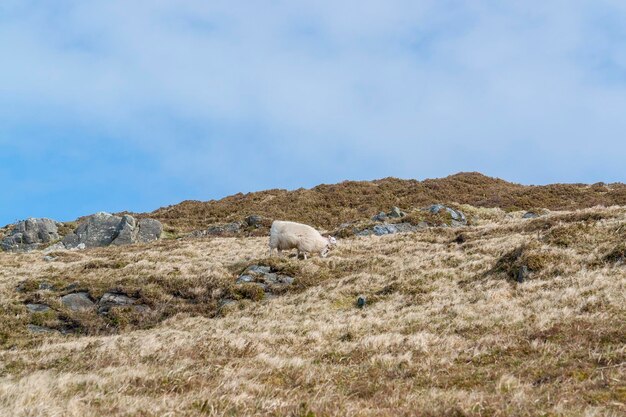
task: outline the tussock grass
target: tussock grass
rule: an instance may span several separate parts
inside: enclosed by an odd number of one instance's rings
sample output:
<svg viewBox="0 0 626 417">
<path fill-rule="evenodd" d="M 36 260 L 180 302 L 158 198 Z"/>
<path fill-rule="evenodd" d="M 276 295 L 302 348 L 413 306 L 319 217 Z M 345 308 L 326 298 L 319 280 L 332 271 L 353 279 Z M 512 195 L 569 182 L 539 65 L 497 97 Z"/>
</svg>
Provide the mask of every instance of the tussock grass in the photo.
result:
<svg viewBox="0 0 626 417">
<path fill-rule="evenodd" d="M 212 224 L 244 220 L 247 215 L 262 214 L 266 220 L 276 219 L 298 221 L 329 230 L 336 229 L 343 223 L 370 218 L 381 211 L 389 211 L 392 206 L 397 206 L 407 212 L 436 203 L 471 205 L 480 211 L 484 208 L 500 208 L 506 212 L 528 210 L 543 212 L 539 207 L 552 210 L 573 210 L 597 206 L 626 205 L 626 185 L 621 183 L 588 185 L 582 184 L 557 184 L 542 186 L 525 186 L 511 183 L 474 172 L 457 174 L 444 178 L 420 181 L 389 178 L 373 181 L 348 181 L 331 185 L 320 185 L 311 189 L 285 190 L 273 190 L 244 194 L 240 193 L 220 200 L 207 202 L 189 201 L 157 210 L 149 214 L 137 215 L 156 218 L 167 225 L 166 229 L 172 234 L 205 228 Z M 267 233 L 269 222 L 260 228 L 248 230 L 247 234 L 260 236 Z"/>
<path fill-rule="evenodd" d="M 128 416 L 192 415 L 393 416 L 403 415 L 446 416 L 619 416 L 626 410 L 626 269 L 624 262 L 625 207 L 593 208 L 571 212 L 550 212 L 537 219 L 521 219 L 522 213 L 466 206 L 460 208 L 473 218 L 473 226 L 462 228 L 436 227 L 405 234 L 342 239 L 327 259 L 267 258 L 267 237 L 167 240 L 144 245 L 54 253 L 55 260 L 47 263 L 40 252 L 21 254 L 0 253 L 0 415 Z M 140 314 L 130 308 L 119 308 L 106 316 L 68 311 L 59 301 L 59 295 L 84 290 L 95 300 L 108 290 L 128 294 L 151 308 Z M 235 286 L 235 278 L 253 263 L 295 277 L 295 283 L 284 292 L 269 298 L 255 286 Z M 71 333 L 31 334 L 26 328 L 27 324 L 57 328 Z M 529 268 L 530 278 L 521 284 L 510 278 L 522 264 Z M 29 314 L 24 303 L 46 303 L 54 311 Z M 368 298 L 364 308 L 355 307 L 359 294 Z"/>
</svg>

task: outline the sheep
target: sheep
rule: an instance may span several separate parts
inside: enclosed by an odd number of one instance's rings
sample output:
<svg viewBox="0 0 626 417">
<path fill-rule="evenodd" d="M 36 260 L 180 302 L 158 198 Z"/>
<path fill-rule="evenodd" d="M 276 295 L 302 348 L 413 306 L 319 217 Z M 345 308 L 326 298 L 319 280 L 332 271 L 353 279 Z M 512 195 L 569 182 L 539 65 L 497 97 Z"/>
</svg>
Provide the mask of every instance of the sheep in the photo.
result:
<svg viewBox="0 0 626 417">
<path fill-rule="evenodd" d="M 333 236 L 324 237 L 316 230 L 312 227 L 307 225 L 288 221 L 280 221 L 276 220 L 271 224 L 269 245 L 271 257 L 275 248 L 280 256 L 283 250 L 297 249 L 297 255 L 299 259 L 300 252 L 303 252 L 305 261 L 307 258 L 307 253 L 319 253 L 321 257 L 327 257 L 331 247 L 336 244 L 336 240 Z"/>
</svg>

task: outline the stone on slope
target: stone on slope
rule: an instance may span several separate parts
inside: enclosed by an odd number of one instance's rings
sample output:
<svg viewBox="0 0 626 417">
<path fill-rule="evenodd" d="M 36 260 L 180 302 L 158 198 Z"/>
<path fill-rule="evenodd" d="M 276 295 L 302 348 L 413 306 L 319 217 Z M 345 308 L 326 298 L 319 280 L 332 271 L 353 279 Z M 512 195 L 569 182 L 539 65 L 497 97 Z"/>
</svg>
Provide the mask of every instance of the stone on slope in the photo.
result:
<svg viewBox="0 0 626 417">
<path fill-rule="evenodd" d="M 72 311 L 86 311 L 92 309 L 95 305 L 86 292 L 78 292 L 76 293 L 71 293 L 61 297 L 61 302 Z"/>
<path fill-rule="evenodd" d="M 161 223 L 156 220 L 150 219 L 142 219 L 138 222 L 131 215 L 125 215 L 121 217 L 112 215 L 104 212 L 101 212 L 96 214 L 89 216 L 81 223 L 75 231 L 65 237 L 62 242 L 68 249 L 85 247 L 87 248 L 108 246 L 112 244 L 115 245 L 126 245 L 141 242 L 149 242 L 160 238 L 163 230 Z"/>
<path fill-rule="evenodd" d="M 467 225 L 467 221 L 466 216 L 462 212 L 440 204 L 435 204 L 423 209 L 434 214 L 438 214 L 441 210 L 445 210 L 450 216 L 452 220 L 452 226 L 463 226 Z"/>
<path fill-rule="evenodd" d="M 16 223 L 8 235 L 0 241 L 0 247 L 6 251 L 29 251 L 59 239 L 58 228 L 60 224 L 51 219 L 43 218 L 32 218 Z"/>
</svg>

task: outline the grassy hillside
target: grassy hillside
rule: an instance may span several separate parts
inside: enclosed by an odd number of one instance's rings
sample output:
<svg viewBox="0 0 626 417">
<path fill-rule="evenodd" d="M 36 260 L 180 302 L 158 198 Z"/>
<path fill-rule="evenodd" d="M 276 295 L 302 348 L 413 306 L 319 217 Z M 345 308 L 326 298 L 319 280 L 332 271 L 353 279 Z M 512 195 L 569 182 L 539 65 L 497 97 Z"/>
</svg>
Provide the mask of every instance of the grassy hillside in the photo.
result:
<svg viewBox="0 0 626 417">
<path fill-rule="evenodd" d="M 201 416 L 277 415 L 300 416 L 620 416 L 626 412 L 626 207 L 616 207 L 554 212 L 536 219 L 521 219 L 521 212 L 464 206 L 473 226 L 462 228 L 428 228 L 415 233 L 343 239 L 327 259 L 267 259 L 266 237 L 167 240 L 151 244 L 56 253 L 47 262 L 39 252 L 0 255 L 0 415 L 15 416 L 151 416 L 178 415 Z M 270 198 L 292 200 L 295 214 L 306 197 L 337 194 L 330 207 L 346 207 L 345 217 L 361 213 L 365 206 L 364 190 L 371 190 L 371 201 L 383 206 L 423 204 L 448 192 L 428 183 L 411 182 L 416 189 L 431 189 L 428 197 L 407 191 L 398 197 L 400 180 L 384 180 L 372 183 L 350 183 L 288 193 L 273 191 L 211 203 L 190 203 L 156 212 L 163 216 L 186 207 L 199 223 L 223 214 L 211 210 L 235 204 L 236 199 L 251 201 L 251 210 L 264 213 L 259 207 L 281 207 Z M 59 302 L 59 296 L 81 290 L 95 299 L 108 291 L 127 294 L 149 309 L 120 308 L 103 317 L 94 311 L 72 312 Z M 265 264 L 296 278 L 294 284 L 268 297 L 234 280 L 250 264 Z M 571 201 L 557 191 L 561 203 L 623 198 L 623 188 L 571 186 Z M 532 190 L 494 180 L 488 181 L 514 190 L 498 197 L 515 205 Z M 450 189 L 462 189 L 467 178 L 483 178 L 468 175 L 447 179 Z M 52 311 L 29 314 L 26 302 L 51 305 Z M 35 334 L 26 330 L 29 324 L 67 332 Z M 476 197 L 489 206 L 495 198 L 486 191 Z M 364 309 L 355 305 L 359 294 L 368 298 Z M 528 272 L 521 284 L 516 279 L 523 266 Z M 206 218 L 190 209 L 207 210 Z M 530 199 L 528 207 L 541 205 Z"/>
<path fill-rule="evenodd" d="M 212 223 L 244 220 L 247 215 L 260 214 L 272 219 L 286 219 L 304 222 L 322 228 L 333 229 L 346 222 L 369 217 L 383 210 L 389 210 L 393 205 L 405 209 L 417 208 L 437 202 L 467 204 L 479 207 L 498 207 L 508 211 L 538 208 L 545 208 L 553 210 L 570 210 L 595 206 L 626 205 L 626 185 L 621 183 L 615 184 L 557 184 L 542 186 L 527 186 L 511 183 L 477 173 L 461 173 L 444 178 L 420 181 L 389 178 L 373 181 L 348 181 L 332 185 L 320 185 L 311 189 L 299 189 L 294 191 L 272 190 L 230 196 L 218 201 L 201 202 L 197 201 L 186 201 L 176 205 L 163 208 L 147 215 L 158 219 L 177 231 L 187 231 L 205 228 Z"/>
</svg>

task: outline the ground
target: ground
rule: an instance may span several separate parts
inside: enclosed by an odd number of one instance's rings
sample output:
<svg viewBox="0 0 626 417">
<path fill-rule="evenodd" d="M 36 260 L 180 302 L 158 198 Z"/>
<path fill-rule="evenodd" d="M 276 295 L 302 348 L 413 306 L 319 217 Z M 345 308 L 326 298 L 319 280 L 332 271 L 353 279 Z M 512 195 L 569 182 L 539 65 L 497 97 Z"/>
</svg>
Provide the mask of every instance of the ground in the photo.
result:
<svg viewBox="0 0 626 417">
<path fill-rule="evenodd" d="M 522 213 L 464 206 L 472 225 L 464 228 L 434 227 L 414 233 L 342 239 L 328 258 L 267 260 L 267 237 L 166 240 L 150 244 L 51 254 L 55 260 L 45 261 L 42 252 L 23 254 L 0 253 L 0 415 L 15 416 L 222 416 L 257 415 L 280 416 L 623 416 L 626 412 L 626 207 L 613 207 L 549 213 L 536 219 L 521 219 Z M 58 302 L 58 295 L 81 289 L 96 297 L 111 289 L 130 294 L 152 308 L 148 313 L 123 309 L 105 318 L 93 312 L 73 313 Z M 252 263 L 264 263 L 295 276 L 296 281 L 287 291 L 265 298 L 233 284 L 239 272 Z M 26 302 L 48 303 L 56 312 L 28 313 Z M 34 334 L 25 329 L 31 323 L 69 332 Z M 368 298 L 364 308 L 355 306 L 359 294 Z M 523 265 L 529 273 L 516 281 Z M 55 289 L 41 289 L 45 281 Z"/>
</svg>

